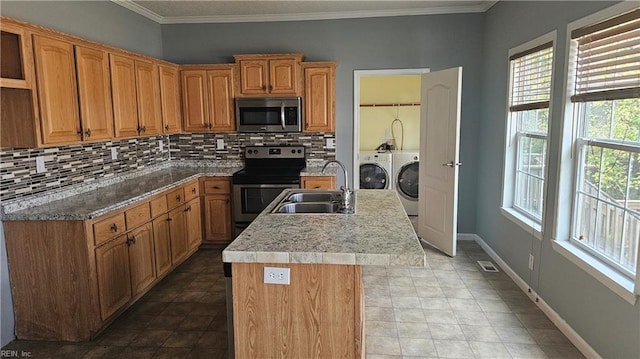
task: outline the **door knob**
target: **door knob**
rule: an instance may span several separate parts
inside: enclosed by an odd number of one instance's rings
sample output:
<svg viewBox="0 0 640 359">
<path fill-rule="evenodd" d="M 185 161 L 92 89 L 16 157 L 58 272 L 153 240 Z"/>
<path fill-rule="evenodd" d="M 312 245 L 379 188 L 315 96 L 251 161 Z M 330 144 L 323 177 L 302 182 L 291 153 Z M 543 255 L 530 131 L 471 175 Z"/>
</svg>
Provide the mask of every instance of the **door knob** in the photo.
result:
<svg viewBox="0 0 640 359">
<path fill-rule="evenodd" d="M 454 167 L 455 166 L 461 166 L 462 164 L 461 162 L 457 162 L 451 161 L 447 163 L 443 163 L 442 166 Z"/>
</svg>

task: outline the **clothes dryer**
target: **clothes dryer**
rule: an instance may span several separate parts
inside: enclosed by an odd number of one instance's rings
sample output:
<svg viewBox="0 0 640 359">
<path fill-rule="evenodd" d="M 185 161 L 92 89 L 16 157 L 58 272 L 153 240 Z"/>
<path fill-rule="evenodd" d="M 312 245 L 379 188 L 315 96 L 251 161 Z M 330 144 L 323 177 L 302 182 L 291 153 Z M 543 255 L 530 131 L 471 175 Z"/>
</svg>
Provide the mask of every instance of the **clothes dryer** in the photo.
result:
<svg viewBox="0 0 640 359">
<path fill-rule="evenodd" d="M 394 186 L 406 211 L 407 215 L 418 215 L 418 205 L 419 159 L 419 151 L 395 151 L 392 156 L 393 170 L 393 176 Z"/>
<path fill-rule="evenodd" d="M 379 153 L 375 151 L 361 151 L 359 154 L 359 167 L 360 189 L 393 189 L 392 172 L 392 153 L 388 152 Z"/>
</svg>

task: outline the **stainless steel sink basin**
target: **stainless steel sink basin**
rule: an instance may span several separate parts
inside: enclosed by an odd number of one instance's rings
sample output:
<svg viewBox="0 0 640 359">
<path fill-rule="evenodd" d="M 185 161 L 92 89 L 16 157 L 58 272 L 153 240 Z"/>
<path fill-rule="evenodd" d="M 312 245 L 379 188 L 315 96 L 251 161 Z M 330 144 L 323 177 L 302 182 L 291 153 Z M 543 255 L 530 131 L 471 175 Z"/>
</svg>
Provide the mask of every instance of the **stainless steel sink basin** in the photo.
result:
<svg viewBox="0 0 640 359">
<path fill-rule="evenodd" d="M 329 202 L 288 202 L 279 204 L 271 213 L 338 213 L 339 207 L 339 203 Z"/>
<path fill-rule="evenodd" d="M 286 197 L 285 202 L 292 202 L 296 203 L 301 202 L 340 202 L 342 193 L 339 191 L 311 191 L 307 192 L 295 192 Z"/>
</svg>

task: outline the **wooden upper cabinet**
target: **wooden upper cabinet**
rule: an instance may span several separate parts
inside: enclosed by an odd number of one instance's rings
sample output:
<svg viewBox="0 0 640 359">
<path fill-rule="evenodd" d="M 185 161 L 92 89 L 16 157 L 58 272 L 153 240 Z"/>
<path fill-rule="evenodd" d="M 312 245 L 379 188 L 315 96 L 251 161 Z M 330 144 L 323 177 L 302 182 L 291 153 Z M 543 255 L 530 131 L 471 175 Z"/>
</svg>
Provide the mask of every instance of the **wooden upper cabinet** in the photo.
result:
<svg viewBox="0 0 640 359">
<path fill-rule="evenodd" d="M 136 94 L 136 76 L 135 61 L 130 58 L 113 54 L 110 54 L 110 64 L 114 114 L 115 134 L 115 138 L 133 137 L 138 135 L 138 108 Z"/>
<path fill-rule="evenodd" d="M 0 24 L 1 35 L 0 68 L 0 87 L 9 88 L 34 89 L 35 85 L 35 77 L 33 65 L 31 33 L 27 30 L 19 26 L 9 23 L 3 20 Z"/>
<path fill-rule="evenodd" d="M 239 66 L 239 87 L 237 96 L 300 96 L 300 66 L 303 54 L 272 54 L 270 55 L 235 55 L 234 57 Z"/>
<path fill-rule="evenodd" d="M 187 132 L 195 132 L 206 131 L 211 127 L 209 122 L 208 109 L 207 81 L 206 70 L 183 70 L 181 74 L 183 111 L 184 129 Z"/>
<path fill-rule="evenodd" d="M 135 66 L 138 114 L 138 134 L 145 136 L 156 135 L 162 133 L 162 120 L 160 98 L 160 92 L 158 71 L 157 67 L 154 63 L 139 60 L 135 60 Z"/>
<path fill-rule="evenodd" d="M 208 102 L 209 108 L 208 112 L 213 131 L 233 131 L 236 129 L 234 112 L 234 99 L 233 95 L 234 91 L 234 79 L 233 68 L 221 68 L 223 69 L 207 70 Z"/>
<path fill-rule="evenodd" d="M 320 62 L 316 63 L 303 63 L 304 87 L 304 106 L 305 110 L 304 115 L 305 122 L 304 131 L 315 132 L 331 132 L 335 131 L 335 70 L 336 64 L 333 62 Z"/>
<path fill-rule="evenodd" d="M 84 140 L 98 140 L 109 139 L 113 137 L 113 120 L 112 103 L 109 72 L 109 64 L 108 55 L 106 51 L 78 46 L 75 46 L 75 53 L 81 120 L 83 136 Z"/>
<path fill-rule="evenodd" d="M 163 65 L 158 65 L 160 81 L 160 92 L 162 112 L 162 119 L 163 131 L 165 134 L 174 133 L 179 133 L 182 128 L 181 122 L 182 119 L 180 106 L 180 81 L 178 67 Z"/>
<path fill-rule="evenodd" d="M 81 140 L 80 133 L 80 123 L 77 96 L 75 63 L 73 46 L 71 43 L 39 35 L 33 35 L 36 70 L 38 81 L 38 94 L 40 102 L 41 127 L 43 144 L 67 143 Z"/>
</svg>

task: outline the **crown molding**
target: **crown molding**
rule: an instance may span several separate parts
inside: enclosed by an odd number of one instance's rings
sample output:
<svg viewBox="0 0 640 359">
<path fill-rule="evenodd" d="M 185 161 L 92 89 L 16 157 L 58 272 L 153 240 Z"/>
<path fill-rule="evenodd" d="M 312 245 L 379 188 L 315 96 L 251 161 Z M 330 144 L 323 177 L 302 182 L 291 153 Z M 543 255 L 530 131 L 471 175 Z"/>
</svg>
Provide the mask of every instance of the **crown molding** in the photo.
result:
<svg viewBox="0 0 640 359">
<path fill-rule="evenodd" d="M 290 14 L 238 15 L 204 16 L 196 16 L 164 17 L 141 6 L 130 0 L 110 0 L 115 3 L 150 19 L 160 24 L 210 23 L 233 23 L 256 22 L 297 21 L 361 18 L 428 15 L 464 13 L 474 13 L 485 12 L 495 4 L 498 0 L 485 3 L 481 5 L 473 6 L 454 6 L 434 8 L 387 10 L 349 11 L 341 12 L 306 13 Z"/>
</svg>

